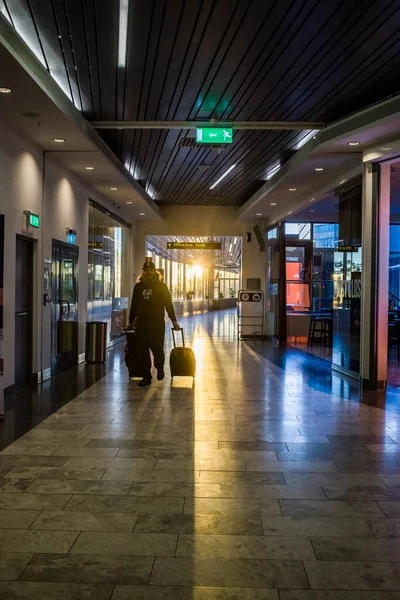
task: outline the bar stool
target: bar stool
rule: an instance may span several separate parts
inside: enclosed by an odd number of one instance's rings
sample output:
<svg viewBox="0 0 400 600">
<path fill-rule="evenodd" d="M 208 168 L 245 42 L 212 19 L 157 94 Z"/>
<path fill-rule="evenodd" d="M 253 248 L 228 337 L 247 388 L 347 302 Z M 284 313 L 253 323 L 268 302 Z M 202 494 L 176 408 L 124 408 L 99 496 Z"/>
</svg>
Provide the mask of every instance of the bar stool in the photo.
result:
<svg viewBox="0 0 400 600">
<path fill-rule="evenodd" d="M 315 315 L 311 316 L 308 337 L 307 346 L 313 346 L 314 341 L 320 341 L 324 343 L 324 346 L 331 346 L 332 336 L 332 317 L 322 314 L 317 316 Z"/>
</svg>

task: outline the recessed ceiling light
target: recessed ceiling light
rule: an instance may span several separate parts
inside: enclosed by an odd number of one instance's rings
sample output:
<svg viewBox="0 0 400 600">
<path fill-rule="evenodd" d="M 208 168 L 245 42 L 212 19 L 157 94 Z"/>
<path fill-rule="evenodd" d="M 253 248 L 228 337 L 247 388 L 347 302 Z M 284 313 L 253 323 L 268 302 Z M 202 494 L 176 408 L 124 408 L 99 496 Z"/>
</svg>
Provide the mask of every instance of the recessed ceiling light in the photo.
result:
<svg viewBox="0 0 400 600">
<path fill-rule="evenodd" d="M 296 191 L 296 188 L 289 188 L 289 191 Z"/>
<path fill-rule="evenodd" d="M 140 212 L 139 215 L 141 216 L 145 216 L 146 213 Z"/>
<path fill-rule="evenodd" d="M 262 216 L 262 213 L 256 213 L 256 216 Z"/>
<path fill-rule="evenodd" d="M 314 213 L 314 210 L 312 209 L 311 208 L 310 213 Z"/>
<path fill-rule="evenodd" d="M 393 149 L 390 147 L 381 147 L 381 149 L 385 151 L 389 151 Z"/>
<path fill-rule="evenodd" d="M 4 94 L 8 94 L 11 93 L 12 90 L 10 88 L 6 87 L 0 87 L 0 93 Z"/>
<path fill-rule="evenodd" d="M 276 206 L 276 203 L 275 202 L 271 202 L 270 205 L 272 206 Z"/>
<path fill-rule="evenodd" d="M 315 168 L 315 170 L 316 172 L 320 172 L 324 170 L 324 168 L 320 167 L 319 167 Z"/>
<path fill-rule="evenodd" d="M 95 169 L 95 167 L 90 165 L 88 165 L 84 168 L 87 170 L 91 171 Z"/>
<path fill-rule="evenodd" d="M 352 146 L 357 146 L 361 143 L 357 141 L 351 141 L 347 143 L 349 144 L 347 145 Z"/>
<path fill-rule="evenodd" d="M 127 201 L 126 204 L 130 205 L 134 202 L 131 201 Z"/>
<path fill-rule="evenodd" d="M 117 191 L 118 189 L 118 187 L 110 187 L 110 190 L 113 191 Z"/>
<path fill-rule="evenodd" d="M 316 199 L 315 198 L 311 198 L 309 202 L 311 203 L 312 202 Z"/>
<path fill-rule="evenodd" d="M 65 138 L 53 138 L 53 141 L 57 143 L 63 143 L 65 142 Z"/>
</svg>

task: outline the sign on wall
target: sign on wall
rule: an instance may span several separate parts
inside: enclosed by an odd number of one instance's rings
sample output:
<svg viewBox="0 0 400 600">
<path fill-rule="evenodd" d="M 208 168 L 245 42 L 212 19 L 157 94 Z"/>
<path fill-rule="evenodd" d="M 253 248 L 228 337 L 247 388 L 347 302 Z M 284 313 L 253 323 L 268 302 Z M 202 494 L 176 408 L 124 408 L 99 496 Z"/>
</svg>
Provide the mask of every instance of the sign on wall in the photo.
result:
<svg viewBox="0 0 400 600">
<path fill-rule="evenodd" d="M 258 303 L 262 300 L 262 296 L 261 292 L 241 291 L 239 294 L 239 300 L 240 302 L 253 303 Z"/>
<path fill-rule="evenodd" d="M 208 243 L 206 242 L 167 242 L 167 249 L 193 250 L 221 250 L 222 245 L 221 243 L 213 242 Z"/>
</svg>

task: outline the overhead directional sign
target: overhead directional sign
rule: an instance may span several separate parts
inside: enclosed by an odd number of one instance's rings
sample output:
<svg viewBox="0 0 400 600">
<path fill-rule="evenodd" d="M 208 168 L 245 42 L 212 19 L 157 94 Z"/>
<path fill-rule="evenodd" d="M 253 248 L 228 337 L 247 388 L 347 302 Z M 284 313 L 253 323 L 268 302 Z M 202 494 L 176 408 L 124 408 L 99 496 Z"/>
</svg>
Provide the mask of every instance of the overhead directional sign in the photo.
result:
<svg viewBox="0 0 400 600">
<path fill-rule="evenodd" d="M 172 242 L 167 242 L 167 249 L 192 250 L 221 250 L 221 243 L 213 242 L 179 242 L 176 241 Z"/>
<path fill-rule="evenodd" d="M 221 144 L 228 144 L 232 143 L 232 128 L 224 128 L 208 127 L 206 128 L 196 128 L 196 142 L 202 144 L 214 143 Z"/>
</svg>

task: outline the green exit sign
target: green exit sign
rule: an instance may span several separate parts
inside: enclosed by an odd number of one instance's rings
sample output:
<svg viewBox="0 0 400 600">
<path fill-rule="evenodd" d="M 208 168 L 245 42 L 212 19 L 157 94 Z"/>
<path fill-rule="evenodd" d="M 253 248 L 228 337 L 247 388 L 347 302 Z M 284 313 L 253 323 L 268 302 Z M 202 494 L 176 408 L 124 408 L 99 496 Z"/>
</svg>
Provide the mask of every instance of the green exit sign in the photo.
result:
<svg viewBox="0 0 400 600">
<path fill-rule="evenodd" d="M 196 142 L 202 144 L 210 144 L 214 143 L 221 144 L 228 144 L 232 143 L 232 128 L 215 128 L 207 127 L 205 128 L 196 128 Z"/>
<path fill-rule="evenodd" d="M 30 215 L 29 213 L 29 224 L 30 226 L 35 228 L 39 228 L 40 222 L 39 216 L 31 213 Z"/>
</svg>

